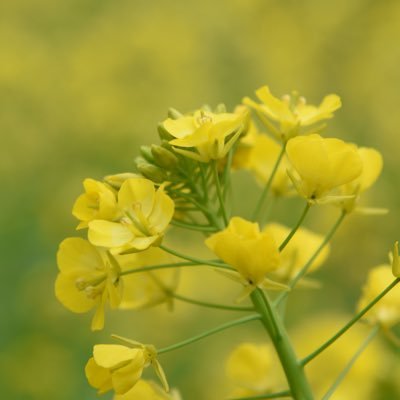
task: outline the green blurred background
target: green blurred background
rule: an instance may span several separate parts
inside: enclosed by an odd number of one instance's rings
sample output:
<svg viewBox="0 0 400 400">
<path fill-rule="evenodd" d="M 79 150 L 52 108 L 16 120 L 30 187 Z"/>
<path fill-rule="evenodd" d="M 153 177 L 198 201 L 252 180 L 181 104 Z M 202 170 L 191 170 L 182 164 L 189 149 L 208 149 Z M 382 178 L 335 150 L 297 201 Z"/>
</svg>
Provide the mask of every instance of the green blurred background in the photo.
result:
<svg viewBox="0 0 400 400">
<path fill-rule="evenodd" d="M 89 331 L 90 316 L 74 315 L 63 309 L 54 298 L 53 283 L 57 273 L 55 256 L 59 242 L 67 236 L 73 236 L 76 222 L 70 213 L 73 202 L 82 189 L 81 182 L 86 177 L 100 178 L 106 174 L 131 170 L 139 145 L 157 141 L 156 124 L 163 119 L 169 105 L 185 112 L 206 103 L 213 105 L 223 101 L 231 108 L 263 84 L 268 84 L 277 96 L 296 89 L 312 103 L 318 103 L 325 94 L 336 93 L 342 97 L 343 107 L 331 123 L 326 134 L 377 148 L 383 153 L 385 161 L 383 176 L 368 197 L 368 204 L 390 208 L 390 215 L 383 217 L 351 217 L 334 241 L 333 252 L 324 272 L 317 275 L 325 280 L 323 289 L 317 292 L 304 292 L 296 298 L 296 308 L 291 312 L 292 322 L 304 319 L 305 310 L 311 315 L 328 314 L 334 310 L 351 313 L 369 268 L 384 261 L 394 240 L 399 238 L 400 116 L 400 3 L 396 0 L 338 0 L 334 1 L 244 0 L 163 1 L 47 0 L 15 0 L 0 2 L 0 179 L 2 190 L 0 201 L 1 236 L 0 309 L 0 398 L 5 399 L 96 399 L 95 393 L 86 382 L 82 369 L 94 343 L 107 341 L 111 332 L 163 346 L 230 318 L 229 314 L 207 313 L 180 305 L 172 315 L 162 307 L 152 311 L 108 315 L 105 332 L 93 334 Z M 227 336 L 223 334 L 167 356 L 162 361 L 173 385 L 179 386 L 186 400 L 221 398 L 225 386 L 220 381 L 226 356 L 240 337 L 261 340 L 262 332 L 253 333 L 243 328 Z M 219 290 L 219 280 L 207 273 L 203 281 L 188 275 L 185 285 L 200 297 Z M 389 379 L 383 380 L 370 399 L 397 398 Z M 294 222 L 299 209 L 297 203 L 289 202 L 292 212 L 282 207 L 277 211 L 284 222 Z M 321 220 L 317 210 L 306 224 L 323 233 L 328 227 L 331 219 Z M 240 175 L 238 181 L 254 194 L 257 187 Z M 246 214 L 249 204 L 242 201 L 240 208 Z M 229 300 L 236 292 L 227 288 Z"/>
</svg>

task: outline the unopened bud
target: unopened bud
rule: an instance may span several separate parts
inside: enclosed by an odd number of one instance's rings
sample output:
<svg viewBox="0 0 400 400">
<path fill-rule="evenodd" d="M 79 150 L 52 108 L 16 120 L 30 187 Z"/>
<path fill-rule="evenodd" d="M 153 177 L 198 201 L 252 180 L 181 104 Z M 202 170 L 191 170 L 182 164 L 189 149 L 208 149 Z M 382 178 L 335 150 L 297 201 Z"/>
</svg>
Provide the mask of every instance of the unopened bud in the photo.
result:
<svg viewBox="0 0 400 400">
<path fill-rule="evenodd" d="M 227 111 L 226 107 L 224 103 L 219 103 L 221 104 L 218 104 L 216 108 L 216 112 L 217 114 L 222 113 L 226 113 Z"/>
<path fill-rule="evenodd" d="M 166 148 L 156 145 L 153 144 L 151 147 L 152 156 L 153 156 L 155 163 L 159 166 L 163 168 L 170 169 L 174 169 L 178 165 L 179 161 L 177 157 L 171 151 L 166 149 Z"/>
<path fill-rule="evenodd" d="M 158 133 L 161 140 L 164 140 L 169 141 L 175 138 L 165 129 L 163 123 L 159 123 L 158 126 Z"/>
<path fill-rule="evenodd" d="M 151 180 L 156 183 L 160 183 L 164 182 L 166 177 L 162 169 L 152 164 L 144 163 L 136 163 L 137 167 L 140 173 L 146 178 Z"/>
<path fill-rule="evenodd" d="M 134 178 L 138 178 L 141 177 L 137 174 L 127 172 L 129 173 L 123 173 L 112 175 L 108 175 L 103 178 L 105 182 L 115 189 L 119 189 L 124 182 L 128 179 Z"/>
<path fill-rule="evenodd" d="M 168 111 L 168 117 L 172 119 L 178 119 L 184 116 L 182 114 L 177 110 L 173 108 L 169 108 Z"/>
<path fill-rule="evenodd" d="M 140 146 L 140 153 L 144 159 L 150 163 L 153 163 L 154 161 L 154 160 L 150 146 Z"/>
</svg>

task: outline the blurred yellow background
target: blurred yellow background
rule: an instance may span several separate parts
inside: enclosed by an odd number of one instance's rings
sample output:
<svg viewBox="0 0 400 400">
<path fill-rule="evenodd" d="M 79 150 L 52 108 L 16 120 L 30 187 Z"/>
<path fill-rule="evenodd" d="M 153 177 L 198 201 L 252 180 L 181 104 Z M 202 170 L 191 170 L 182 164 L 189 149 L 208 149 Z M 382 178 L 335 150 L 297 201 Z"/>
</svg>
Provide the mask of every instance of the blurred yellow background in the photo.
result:
<svg viewBox="0 0 400 400">
<path fill-rule="evenodd" d="M 383 153 L 385 162 L 383 176 L 367 198 L 369 204 L 389 208 L 391 213 L 383 217 L 351 217 L 335 239 L 331 258 L 319 276 L 324 282 L 321 291 L 300 292 L 290 314 L 292 322 L 303 320 L 305 314 L 352 313 L 368 269 L 385 261 L 393 242 L 400 237 L 400 111 L 400 1 L 338 0 L 334 1 L 304 0 L 141 1 L 67 0 L 11 0 L 0 2 L 0 179 L 2 190 L 0 201 L 1 236 L 0 305 L 0 395 L 2 399 L 40 400 L 95 399 L 97 394 L 86 383 L 83 368 L 94 343 L 107 342 L 112 332 L 163 346 L 229 319 L 231 315 L 180 305 L 171 315 L 162 306 L 149 312 L 110 314 L 104 332 L 93 334 L 89 331 L 90 317 L 71 314 L 55 301 L 53 286 L 57 272 L 55 256 L 59 242 L 67 236 L 74 236 L 76 222 L 69 212 L 86 176 L 98 179 L 107 174 L 132 170 L 139 144 L 149 144 L 157 140 L 156 127 L 170 105 L 184 112 L 206 103 L 213 105 L 224 101 L 230 109 L 262 84 L 268 84 L 277 96 L 296 89 L 312 103 L 318 103 L 325 94 L 338 93 L 344 103 L 325 134 L 377 148 Z M 229 352 L 240 339 L 263 341 L 262 332 L 238 328 L 163 357 L 162 362 L 173 386 L 179 386 L 186 400 L 221 399 L 229 384 L 222 382 L 224 363 Z M 208 272 L 201 279 L 187 274 L 184 286 L 202 298 L 219 291 L 220 278 Z M 389 377 L 378 374 L 370 399 L 385 400 L 400 396 Z M 321 221 L 317 210 L 305 223 L 320 232 L 326 231 L 330 220 Z M 280 220 L 293 223 L 299 212 L 292 200 L 293 214 L 278 206 Z M 252 193 L 256 194 L 256 186 L 239 176 L 240 181 Z M 235 297 L 235 291 L 228 288 L 226 302 Z M 246 211 L 250 205 L 242 201 L 238 209 Z"/>
</svg>

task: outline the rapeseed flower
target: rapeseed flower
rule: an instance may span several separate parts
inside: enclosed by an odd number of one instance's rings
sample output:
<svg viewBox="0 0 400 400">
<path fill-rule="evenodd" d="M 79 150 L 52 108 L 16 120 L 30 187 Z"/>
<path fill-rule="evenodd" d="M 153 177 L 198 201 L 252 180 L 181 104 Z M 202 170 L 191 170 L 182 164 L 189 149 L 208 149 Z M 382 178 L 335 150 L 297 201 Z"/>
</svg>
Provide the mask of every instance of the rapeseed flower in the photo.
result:
<svg viewBox="0 0 400 400">
<path fill-rule="evenodd" d="M 340 195 L 331 197 L 330 192 L 342 185 L 349 183 L 359 177 L 362 173 L 363 163 L 356 146 L 335 138 L 323 138 L 319 135 L 314 134 L 307 136 L 297 137 L 288 141 L 286 150 L 288 158 L 296 174 L 289 170 L 289 175 L 296 189 L 301 196 L 306 198 L 311 203 L 321 203 L 329 201 L 339 201 L 349 197 Z"/>
<path fill-rule="evenodd" d="M 163 128 L 174 138 L 168 142 L 174 147 L 176 152 L 183 155 L 201 162 L 207 163 L 211 160 L 218 160 L 224 158 L 242 133 L 246 123 L 247 116 L 247 112 L 243 112 L 239 114 L 229 113 L 220 113 L 218 114 L 203 110 L 198 110 L 192 115 L 183 116 L 176 119 L 169 118 L 163 122 Z"/>
<path fill-rule="evenodd" d="M 129 251 L 139 251 L 144 250 L 153 245 L 159 244 L 165 231 L 173 216 L 174 212 L 174 201 L 164 192 L 163 185 L 156 189 L 154 183 L 147 179 L 143 178 L 132 178 L 123 182 L 118 193 L 118 206 L 122 216 L 118 221 L 112 221 L 100 219 L 96 220 L 90 222 L 88 236 L 90 242 L 98 246 L 110 248 L 113 253 L 119 253 Z"/>
<path fill-rule="evenodd" d="M 205 242 L 208 247 L 221 259 L 226 263 L 235 268 L 238 273 L 226 271 L 228 276 L 240 282 L 245 286 L 243 293 L 240 299 L 248 295 L 257 287 L 276 289 L 283 289 L 287 287 L 271 280 L 266 277 L 268 273 L 277 269 L 280 265 L 279 250 L 272 235 L 267 232 L 260 232 L 258 224 L 247 221 L 239 217 L 232 217 L 227 228 L 210 236 Z"/>
<path fill-rule="evenodd" d="M 136 383 L 134 387 L 124 394 L 118 394 L 113 397 L 113 400 L 182 400 L 177 390 L 172 389 L 170 393 L 166 393 L 162 388 L 153 381 L 145 380 L 141 380 Z"/>
<path fill-rule="evenodd" d="M 112 308 L 117 308 L 121 300 L 121 288 L 119 276 L 120 271 L 118 264 L 111 254 L 102 249 L 97 248 L 91 244 L 86 240 L 79 238 L 67 238 L 61 243 L 57 254 L 57 258 L 59 273 L 55 283 L 55 293 L 58 300 L 68 309 L 76 313 L 84 313 L 96 307 L 96 309 L 91 326 L 92 330 L 101 330 L 104 326 L 104 308 L 108 302 Z"/>
<path fill-rule="evenodd" d="M 332 118 L 334 112 L 341 107 L 341 101 L 338 95 L 332 94 L 325 97 L 319 106 L 308 105 L 304 97 L 300 96 L 295 92 L 290 95 L 285 95 L 280 99 L 272 95 L 268 86 L 263 86 L 256 91 L 256 95 L 261 102 L 260 104 L 247 97 L 243 99 L 244 104 L 254 109 L 261 120 L 270 131 L 280 140 L 285 142 L 292 137 L 303 134 L 314 132 L 322 127 L 316 127 L 315 123 Z"/>
<path fill-rule="evenodd" d="M 117 207 L 116 191 L 112 189 L 112 187 L 102 182 L 89 178 L 84 180 L 83 185 L 86 192 L 78 197 L 73 207 L 72 213 L 77 219 L 81 221 L 76 229 L 80 229 L 88 227 L 89 222 L 96 219 L 100 219 L 115 220 L 119 215 L 119 211 Z"/>
<path fill-rule="evenodd" d="M 132 342 L 132 347 L 112 344 L 103 344 L 95 345 L 93 349 L 93 357 L 91 357 L 86 365 L 85 370 L 86 376 L 90 385 L 97 389 L 99 394 L 101 394 L 113 389 L 116 394 L 125 394 L 134 387 L 141 377 L 144 369 L 149 365 L 153 366 L 164 387 L 165 391 L 169 390 L 165 375 L 157 359 L 157 352 L 153 345 L 144 345 L 136 342 Z"/>
</svg>

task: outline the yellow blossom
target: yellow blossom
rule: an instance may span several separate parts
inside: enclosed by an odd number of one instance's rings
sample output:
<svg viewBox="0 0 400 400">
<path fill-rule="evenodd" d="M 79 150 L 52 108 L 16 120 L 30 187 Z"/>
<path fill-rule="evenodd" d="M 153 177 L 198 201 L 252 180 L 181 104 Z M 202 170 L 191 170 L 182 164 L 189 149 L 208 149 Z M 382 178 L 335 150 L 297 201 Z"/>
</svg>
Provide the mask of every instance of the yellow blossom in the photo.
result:
<svg viewBox="0 0 400 400">
<path fill-rule="evenodd" d="M 294 277 L 303 268 L 319 247 L 323 241 L 324 237 L 305 228 L 300 227 L 284 249 L 280 254 L 281 263 L 279 268 L 273 273 L 281 280 L 288 281 Z M 283 225 L 276 223 L 271 223 L 264 228 L 264 232 L 269 232 L 275 239 L 277 243 L 282 243 L 289 234 L 291 229 Z M 330 248 L 327 244 L 311 264 L 307 272 L 311 272 L 314 271 L 322 265 L 328 257 Z"/>
<path fill-rule="evenodd" d="M 102 219 L 113 220 L 119 216 L 115 191 L 109 186 L 99 181 L 97 181 L 89 178 L 84 180 L 83 184 L 85 191 L 85 193 L 79 196 L 73 207 L 72 213 L 77 219 L 81 221 L 77 228 L 79 229 L 86 228 L 89 222 L 96 219 Z"/>
<path fill-rule="evenodd" d="M 178 284 L 179 272 L 179 268 L 167 268 L 162 269 L 124 275 L 124 290 L 119 308 L 124 309 L 136 309 L 153 306 L 165 302 L 171 302 L 172 298 L 169 293 L 174 292 Z M 174 262 L 174 258 L 170 255 L 158 248 L 152 247 L 144 251 L 119 257 L 118 259 L 121 269 L 122 274 L 127 270 L 132 270 L 152 265 L 156 265 L 170 263 Z"/>
<path fill-rule="evenodd" d="M 400 322 L 400 291 L 398 288 L 394 288 L 379 301 L 365 316 L 366 320 L 373 324 L 380 324 L 388 328 L 393 326 Z M 372 269 L 369 273 L 367 281 L 363 289 L 363 292 L 358 304 L 358 310 L 362 309 L 383 291 L 393 280 L 392 268 L 388 265 L 381 265 Z"/>
<path fill-rule="evenodd" d="M 169 143 L 174 146 L 176 152 L 202 162 L 207 162 L 224 158 L 227 154 L 242 132 L 246 122 L 247 114 L 246 112 L 238 114 L 230 113 L 225 113 L 215 114 L 211 112 L 203 110 L 198 110 L 193 115 L 187 116 L 183 116 L 177 119 L 173 119 L 169 118 L 163 122 L 163 126 L 168 133 L 174 137 Z"/>
<path fill-rule="evenodd" d="M 97 308 L 92 321 L 92 330 L 99 330 L 103 328 L 104 324 L 104 309 L 107 302 L 109 302 L 112 309 L 118 307 L 121 298 L 120 291 L 119 269 L 118 265 L 111 255 L 101 249 L 97 248 L 84 239 L 78 238 L 67 238 L 60 245 L 57 257 L 58 267 L 60 271 L 55 283 L 55 293 L 58 300 L 68 309 L 76 313 L 83 313 L 87 312 L 93 308 Z"/>
<path fill-rule="evenodd" d="M 354 197 L 343 201 L 341 204 L 342 208 L 347 212 L 353 211 L 356 207 L 360 194 L 372 186 L 380 175 L 383 165 L 383 159 L 380 153 L 376 150 L 372 148 L 365 148 L 363 147 L 358 149 L 358 153 L 362 161 L 363 168 L 360 176 L 356 179 L 340 187 L 341 195 L 353 195 Z M 364 209 L 360 209 L 361 213 Z M 375 209 L 371 209 L 372 212 Z"/>
<path fill-rule="evenodd" d="M 341 100 L 337 95 L 333 94 L 329 95 L 324 98 L 319 106 L 308 105 L 304 97 L 299 96 L 295 91 L 292 95 L 286 95 L 279 99 L 272 95 L 268 86 L 263 86 L 256 91 L 256 95 L 261 102 L 260 104 L 247 97 L 242 101 L 247 105 L 254 109 L 257 113 L 261 120 L 272 133 L 276 135 L 278 139 L 285 141 L 290 138 L 300 134 L 315 132 L 316 129 L 315 124 L 320 121 L 332 118 L 334 112 L 341 107 Z"/>
<path fill-rule="evenodd" d="M 301 196 L 305 197 L 309 202 L 321 202 L 330 201 L 329 192 L 359 177 L 362 172 L 362 161 L 356 146 L 335 138 L 323 138 L 319 135 L 313 134 L 308 136 L 297 137 L 288 141 L 287 146 L 287 156 L 297 175 L 296 177 L 291 171 L 290 176 L 294 185 Z M 330 198 L 336 201 L 344 197 L 338 196 Z"/>
<path fill-rule="evenodd" d="M 136 384 L 134 387 L 124 394 L 114 396 L 113 400 L 180 400 L 181 398 L 177 390 L 171 390 L 171 392 L 167 393 L 158 385 L 155 382 L 141 379 Z"/>
<path fill-rule="evenodd" d="M 282 289 L 284 286 L 267 279 L 266 274 L 277 269 L 280 264 L 278 248 L 272 235 L 267 232 L 261 232 L 257 223 L 252 223 L 239 217 L 232 217 L 227 228 L 210 236 L 205 242 L 208 247 L 220 258 L 225 262 L 235 268 L 239 274 L 238 281 L 242 282 L 245 286 L 243 296 L 246 296 L 258 286 L 268 288 L 275 288 Z M 235 275 L 231 274 L 227 271 L 230 276 L 235 279 Z"/>
<path fill-rule="evenodd" d="M 165 375 L 157 359 L 157 352 L 153 345 L 144 345 L 136 342 L 132 342 L 132 347 L 110 344 L 103 344 L 95 345 L 93 349 L 93 356 L 86 365 L 85 370 L 86 376 L 90 385 L 97 389 L 99 394 L 101 394 L 113 389 L 116 394 L 125 394 L 134 387 L 141 377 L 144 369 L 148 366 L 152 365 L 163 384 L 165 391 L 169 390 Z"/>
<path fill-rule="evenodd" d="M 135 178 L 124 181 L 118 193 L 118 206 L 121 212 L 122 216 L 118 221 L 100 220 L 95 220 L 90 222 L 88 235 L 90 242 L 98 246 L 110 248 L 113 253 L 118 253 L 126 251 L 138 251 L 146 249 L 151 246 L 159 244 L 162 239 L 163 234 L 172 218 L 174 211 L 174 205 L 173 201 L 164 191 L 162 186 L 156 190 L 154 183 L 147 179 L 143 178 Z"/>
<path fill-rule="evenodd" d="M 251 343 L 242 343 L 231 352 L 225 366 L 226 374 L 230 380 L 234 383 L 237 389 L 231 396 L 241 396 L 265 393 L 266 394 L 276 390 L 282 385 L 281 370 L 276 368 L 277 358 L 271 346 L 266 344 L 259 345 Z"/>
</svg>

